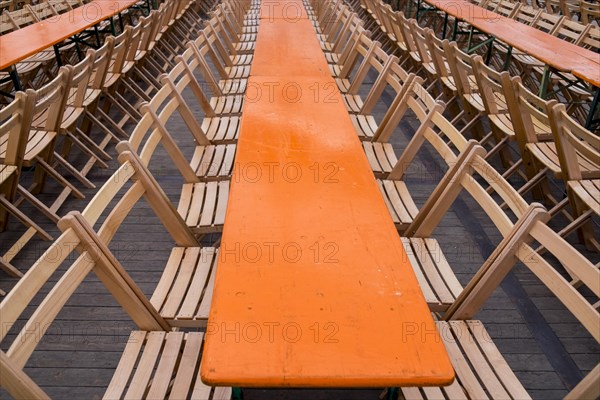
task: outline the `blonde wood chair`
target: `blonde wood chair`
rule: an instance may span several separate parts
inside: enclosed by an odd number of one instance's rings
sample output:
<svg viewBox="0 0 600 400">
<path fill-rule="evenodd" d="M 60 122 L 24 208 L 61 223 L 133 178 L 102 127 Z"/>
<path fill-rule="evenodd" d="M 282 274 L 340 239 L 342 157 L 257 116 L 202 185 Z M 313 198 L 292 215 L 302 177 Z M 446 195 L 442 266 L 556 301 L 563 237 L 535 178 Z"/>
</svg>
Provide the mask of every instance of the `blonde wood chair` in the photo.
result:
<svg viewBox="0 0 600 400">
<path fill-rule="evenodd" d="M 223 155 L 219 159 L 219 154 L 235 153 L 235 145 L 214 145 L 208 140 L 201 127 L 194 117 L 192 111 L 181 95 L 181 89 L 164 75 L 163 80 L 165 85 L 150 102 L 143 105 L 144 115 L 134 130 L 128 142 L 123 142 L 116 146 L 119 152 L 129 151 L 137 157 L 139 153 L 139 160 L 134 160 L 146 167 L 151 166 L 151 159 L 159 143 L 163 146 L 180 173 L 184 182 L 177 210 L 185 222 L 195 234 L 200 235 L 222 231 L 229 190 L 229 181 L 213 172 L 217 168 L 206 167 L 202 170 L 194 169 L 195 164 L 202 164 L 202 160 L 222 163 Z M 168 122 L 177 116 L 183 120 L 190 132 L 191 137 L 196 143 L 195 157 L 205 157 L 199 161 L 194 158 L 189 163 L 167 128 Z M 211 159 L 206 157 L 210 154 L 215 156 Z M 178 67 L 184 68 L 181 62 Z"/>
<path fill-rule="evenodd" d="M 227 389 L 206 387 L 199 379 L 200 360 L 204 333 L 198 332 L 173 332 L 168 318 L 161 315 L 162 310 L 167 315 L 175 300 L 167 295 L 168 300 L 164 305 L 156 298 L 163 297 L 161 281 L 152 300 L 148 300 L 109 248 L 112 239 L 126 217 L 143 196 L 148 201 L 176 243 L 171 256 L 164 269 L 166 277 L 181 267 L 187 272 L 179 274 L 174 284 L 180 290 L 184 274 L 188 274 L 189 296 L 199 298 L 196 308 L 206 308 L 205 298 L 208 303 L 213 289 L 207 289 L 214 266 L 217 250 L 213 248 L 201 248 L 173 209 L 154 189 L 142 170 L 137 170 L 126 161 L 92 200 L 83 212 L 71 212 L 58 223 L 63 233 L 50 248 L 30 269 L 0 304 L 0 318 L 3 328 L 0 338 L 7 350 L 0 352 L 1 385 L 15 398 L 45 399 L 50 398 L 23 370 L 46 330 L 39 327 L 50 325 L 86 276 L 93 271 L 139 328 L 131 334 L 104 397 L 108 399 L 130 396 L 134 398 L 165 398 L 170 395 L 179 398 L 225 398 L 231 394 Z M 7 333 L 48 280 L 66 260 L 67 268 L 58 272 L 62 278 L 46 293 L 32 315 L 26 319 L 23 328 L 11 343 Z M 94 226 L 111 201 L 119 199 L 97 231 Z M 183 301 L 182 313 L 192 311 L 191 316 L 196 314 L 188 302 Z M 185 292 L 178 292 L 176 296 L 182 296 Z"/>
<path fill-rule="evenodd" d="M 405 93 L 390 117 L 388 127 L 380 133 L 379 140 L 391 137 L 393 128 L 399 124 L 405 116 L 414 115 L 420 123 L 409 143 L 392 166 L 391 171 L 383 178 L 377 180 L 386 205 L 399 232 L 403 234 L 419 213 L 427 215 L 428 204 L 419 209 L 416 205 L 411 195 L 405 179 L 407 173 L 411 168 L 416 157 L 425 145 L 431 146 L 441 158 L 445 164 L 438 177 L 436 173 L 432 178 L 436 189 L 428 196 L 435 199 L 452 178 L 455 170 L 461 166 L 476 142 L 468 142 L 442 115 L 444 109 L 443 104 L 435 101 L 418 82 L 420 78 L 416 78 Z M 396 159 L 392 146 L 386 140 L 382 142 L 364 143 L 363 146 L 371 163 L 383 153 L 387 158 L 389 153 Z"/>
<path fill-rule="evenodd" d="M 3 160 L 0 164 L 0 233 L 7 228 L 9 215 L 13 216 L 26 226 L 34 228 L 37 234 L 44 240 L 52 240 L 51 236 L 28 216 L 19 209 L 15 203 L 17 199 L 21 167 L 26 143 L 21 139 L 28 135 L 33 114 L 34 100 L 33 96 L 18 91 L 13 101 L 0 110 L 0 147 L 6 149 Z M 21 277 L 22 273 L 8 261 L 0 257 L 0 268 L 12 276 Z"/>
<path fill-rule="evenodd" d="M 566 184 L 570 202 L 574 212 L 575 220 L 560 232 L 564 235 L 580 227 L 580 236 L 589 248 L 599 251 L 600 246 L 594 234 L 590 219 L 592 215 L 600 215 L 600 178 L 592 179 L 584 179 L 582 168 L 583 157 L 593 164 L 587 168 L 600 172 L 600 138 L 584 128 L 568 115 L 564 104 L 557 104 L 551 109 L 550 120 L 561 167 L 561 174 Z"/>
<path fill-rule="evenodd" d="M 557 102 L 553 100 L 543 100 L 528 90 L 523 84 L 518 77 L 513 77 L 513 90 L 518 108 L 511 111 L 511 118 L 515 127 L 516 137 L 525 165 L 525 171 L 529 179 L 522 189 L 537 188 L 537 197 L 546 199 L 553 208 L 551 214 L 563 209 L 568 202 L 568 198 L 560 201 L 554 197 L 547 188 L 547 174 L 551 174 L 558 179 L 564 180 L 557 145 L 553 140 L 547 140 L 536 133 L 542 128 L 547 128 L 551 136 L 551 124 L 549 118 L 552 108 Z M 583 179 L 600 179 L 600 172 L 597 168 L 597 163 L 587 158 L 585 154 L 578 154 L 578 160 Z"/>
<path fill-rule="evenodd" d="M 456 320 L 468 320 L 475 315 L 516 262 L 522 265 L 534 275 L 537 281 L 548 289 L 566 311 L 570 313 L 581 325 L 581 334 L 590 336 L 598 342 L 600 338 L 600 316 L 596 303 L 600 295 L 600 272 L 598 267 L 546 225 L 543 219 L 529 224 L 519 237 L 508 249 L 510 256 L 500 260 L 488 269 L 479 271 L 446 314 L 449 324 Z M 587 399 L 600 397 L 600 365 L 596 365 L 588 375 L 566 395 L 565 399 Z M 586 289 L 586 295 L 574 288 L 561 272 L 561 268 L 579 278 Z M 534 242 L 543 246 L 544 252 L 536 251 Z M 481 370 L 479 363 L 475 362 L 476 367 Z M 505 376 L 502 371 L 499 376 Z M 505 388 L 513 387 L 509 385 Z"/>
<path fill-rule="evenodd" d="M 208 57 L 216 69 L 219 76 L 219 85 L 214 86 L 214 78 L 207 82 L 214 91 L 217 86 L 224 95 L 220 95 L 219 91 L 214 92 L 215 96 L 211 97 L 209 102 L 211 106 L 216 114 L 240 114 L 243 106 L 243 96 L 240 94 L 225 94 L 221 88 L 246 86 L 249 72 L 249 66 L 240 66 L 241 69 L 230 69 L 222 64 L 222 61 L 213 46 L 204 34 L 203 34 L 194 41 L 189 43 L 188 46 L 197 48 L 198 52 L 206 61 L 206 57 Z M 208 64 L 204 62 L 198 78 L 202 77 L 202 75 L 208 76 L 207 71 L 210 71 Z M 232 71 L 235 72 L 233 76 L 228 73 Z M 238 71 L 240 74 L 236 75 Z"/>
<path fill-rule="evenodd" d="M 372 88 L 361 109 L 357 114 L 349 114 L 358 135 L 361 140 L 371 141 L 374 137 L 387 136 L 387 133 L 380 133 L 385 129 L 399 102 L 401 102 L 413 79 L 415 79 L 415 75 L 407 73 L 397 62 L 397 57 L 390 57 L 389 62 L 372 86 Z M 380 101 L 383 93 L 393 94 L 394 98 L 389 106 L 383 105 L 388 109 L 381 119 L 377 120 L 372 113 L 377 104 L 385 104 Z"/>
</svg>

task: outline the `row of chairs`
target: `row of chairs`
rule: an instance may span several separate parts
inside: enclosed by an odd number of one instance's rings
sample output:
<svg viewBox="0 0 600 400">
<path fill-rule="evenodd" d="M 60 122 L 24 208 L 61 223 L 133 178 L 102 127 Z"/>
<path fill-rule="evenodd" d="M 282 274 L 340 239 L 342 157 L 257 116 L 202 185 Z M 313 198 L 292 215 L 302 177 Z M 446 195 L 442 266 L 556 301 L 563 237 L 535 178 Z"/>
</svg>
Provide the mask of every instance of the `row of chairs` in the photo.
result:
<svg viewBox="0 0 600 400">
<path fill-rule="evenodd" d="M 369 99 L 380 90 L 379 84 L 389 79 L 403 89 L 393 91 L 388 111 L 378 121 L 367 113 L 356 126 L 385 201 L 397 227 L 430 307 L 444 322 L 439 327 L 456 333 L 446 345 L 455 363 L 458 380 L 447 388 L 421 388 L 401 389 L 406 398 L 530 398 L 499 353 L 489 342 L 485 349 L 464 347 L 460 335 L 472 336 L 472 344 L 485 342 L 473 330 L 480 322 L 463 320 L 472 318 L 517 260 L 529 268 L 578 319 L 597 342 L 597 329 L 600 319 L 597 309 L 599 292 L 598 267 L 547 225 L 551 215 L 541 204 L 528 202 L 487 160 L 491 152 L 499 152 L 495 147 L 487 151 L 477 141 L 469 140 L 444 116 L 447 106 L 429 94 L 438 78 L 425 80 L 412 72 L 399 73 L 398 58 L 381 52 L 377 43 L 362 32 L 359 41 L 371 50 L 363 51 L 361 65 L 337 68 L 355 70 L 354 79 L 363 79 L 367 69 L 373 69 L 377 78 L 365 98 Z M 499 73 L 486 66 L 480 56 L 470 56 L 463 53 L 453 44 L 439 40 L 430 29 L 426 35 L 430 42 L 435 40 L 442 64 L 447 70 L 461 68 L 453 75 L 449 70 L 445 80 L 467 79 L 467 84 L 454 83 L 453 87 L 481 87 L 480 92 L 453 93 L 455 99 L 463 99 L 464 105 L 487 111 L 480 98 L 486 96 L 498 111 L 498 100 L 516 103 L 518 112 L 488 113 L 489 120 L 514 120 L 528 127 L 516 131 L 534 133 L 540 121 L 547 127 L 546 138 L 558 137 L 560 142 L 545 142 L 545 146 L 565 149 L 576 172 L 590 165 L 588 160 L 599 160 L 598 139 L 583 128 L 567 114 L 564 105 L 548 102 L 543 114 L 536 107 L 543 102 L 507 73 Z M 439 243 L 432 236 L 446 212 L 460 193 L 478 204 L 503 239 L 466 286 L 460 284 Z M 438 177 L 435 188 L 420 209 L 413 199 L 406 178 L 420 151 L 432 158 L 432 150 L 444 165 L 445 173 Z M 567 398 L 594 398 L 599 395 L 600 365 L 596 367 Z M 409 126 L 410 118 L 419 120 L 408 143 L 399 156 L 389 140 L 398 125 Z M 567 182 L 573 197 L 574 189 L 595 190 L 598 181 Z M 330 15 L 346 6 L 331 1 L 329 9 L 315 2 L 313 8 Z M 413 21 L 402 21 L 399 28 L 413 34 L 424 31 Z M 418 73 L 420 69 L 435 74 L 437 69 L 412 61 L 406 64 Z M 490 86 L 496 78 L 505 83 L 507 91 L 492 90 Z M 332 33 L 329 27 L 318 26 L 317 33 L 330 32 L 333 43 L 340 32 Z M 591 210 L 598 212 L 598 195 L 586 194 L 595 204 Z M 591 301 L 585 299 L 588 288 L 594 293 Z M 577 307 L 571 303 L 570 295 L 579 298 Z M 316 19 L 332 22 L 321 14 Z M 552 260 L 553 255 L 559 260 L 560 267 Z M 516 233 L 530 222 L 530 227 Z"/>
<path fill-rule="evenodd" d="M 83 193 L 62 174 L 71 175 L 88 188 L 95 188 L 86 176 L 96 164 L 105 169 L 110 158 L 107 145 L 130 136 L 125 129 L 128 121 L 132 127 L 140 117 L 139 104 L 149 98 L 149 94 L 161 84 L 154 78 L 170 68 L 179 49 L 171 45 L 190 38 L 181 36 L 180 31 L 192 37 L 201 21 L 189 3 L 166 2 L 134 26 L 127 26 L 121 34 L 115 37 L 109 36 L 98 50 L 90 49 L 78 64 L 61 68 L 54 79 L 37 90 L 30 89 L 25 93 L 17 93 L 15 101 L 0 110 L 1 137 L 0 158 L 2 164 L 0 207 L 0 230 L 6 229 L 10 214 L 30 228 L 12 246 L 1 259 L 0 267 L 15 277 L 23 274 L 10 263 L 36 233 L 45 240 L 53 239 L 40 225 L 18 208 L 23 201 L 28 202 L 54 223 L 60 219 L 56 213 L 70 194 L 83 199 Z M 46 205 L 37 196 L 43 189 L 48 175 L 64 187 L 51 205 Z M 34 168 L 33 183 L 25 185 L 23 168 Z M 80 169 L 73 165 L 81 153 L 89 159 Z M 93 139 L 90 132 L 99 133 L 99 138 Z M 80 151 L 76 155 L 71 151 L 74 146 Z"/>
<path fill-rule="evenodd" d="M 63 233 L 46 253 L 64 249 L 57 260 L 42 256 L 0 304 L 2 324 L 2 340 L 6 341 L 8 332 L 52 273 L 63 263 L 69 264 L 60 282 L 55 285 L 25 325 L 30 326 L 51 322 L 88 273 L 93 270 L 141 330 L 132 332 L 104 398 L 164 398 L 229 399 L 231 388 L 211 388 L 201 382 L 199 372 L 204 333 L 197 330 L 205 325 L 209 308 L 218 248 L 199 246 L 198 237 L 207 232 L 197 227 L 204 226 L 210 231 L 221 223 L 225 209 L 222 202 L 217 206 L 220 220 L 205 225 L 206 213 L 200 210 L 228 190 L 228 181 L 222 180 L 225 174 L 214 174 L 195 157 L 216 154 L 232 145 L 235 150 L 236 131 L 229 137 L 208 138 L 206 129 L 218 122 L 232 121 L 240 113 L 229 108 L 217 113 L 213 108 L 226 98 L 241 99 L 248 75 L 246 68 L 234 68 L 249 65 L 257 24 L 257 3 L 234 1 L 220 4 L 195 40 L 186 42 L 184 52 L 175 58 L 176 64 L 170 72 L 159 77 L 161 86 L 148 102 L 141 105 L 142 116 L 129 139 L 117 145 L 121 166 L 91 200 L 83 212 L 70 212 L 57 223 Z M 145 296 L 108 247 L 127 216 L 143 197 L 147 201 L 175 242 L 161 278 L 151 298 Z M 48 398 L 47 394 L 22 370 L 39 341 L 29 341 L 21 331 L 6 352 L 0 352 L 2 385 L 13 397 Z M 152 156 L 160 143 L 185 179 L 178 208 L 171 202 L 150 171 Z M 192 160 L 188 162 L 170 132 L 169 124 L 176 114 L 185 124 L 196 149 Z M 211 100 L 205 92 L 206 77 L 217 85 L 212 89 L 222 91 Z M 198 124 L 195 114 L 200 108 L 207 117 Z M 247 48 L 242 54 L 229 52 L 227 42 L 235 49 Z M 214 69 L 226 71 L 228 75 L 217 77 L 213 74 Z M 231 65 L 217 67 L 227 57 Z M 194 102 L 186 102 L 183 96 L 193 96 Z M 235 41 L 240 35 L 253 40 Z"/>
<path fill-rule="evenodd" d="M 523 195 L 532 190 L 536 200 L 544 200 L 551 209 L 551 215 L 562 214 L 567 205 L 571 205 L 572 213 L 567 216 L 569 222 L 562 230 L 562 234 L 567 235 L 575 230 L 591 249 L 598 249 L 598 242 L 594 234 L 590 218 L 600 214 L 597 199 L 600 194 L 596 189 L 600 175 L 600 162 L 597 136 L 586 130 L 568 113 L 568 108 L 554 100 L 543 100 L 526 87 L 520 77 L 511 77 L 508 72 L 498 72 L 485 64 L 480 56 L 467 54 L 459 49 L 457 44 L 439 39 L 432 30 L 420 27 L 415 20 L 406 20 L 401 12 L 397 12 L 393 32 L 390 25 L 382 22 L 381 34 L 390 45 L 396 44 L 396 51 L 402 54 L 400 61 L 407 69 L 424 77 L 429 90 L 439 92 L 439 98 L 446 101 L 453 118 L 453 124 L 462 124 L 461 133 L 473 132 L 473 138 L 488 149 L 488 158 L 497 155 L 502 163 L 501 171 L 506 179 L 516 174 L 527 181 L 519 190 Z M 576 196 L 573 189 L 565 189 L 570 195 L 562 200 L 550 189 L 549 175 L 564 181 L 565 187 L 578 187 Z M 380 151 L 379 156 L 373 156 L 377 170 L 383 173 L 390 171 L 395 160 Z M 586 181 L 585 186 L 589 190 L 581 192 L 580 185 L 573 182 L 575 176 Z M 578 155 L 567 164 L 565 153 Z M 555 107 L 561 111 L 553 112 Z"/>
</svg>

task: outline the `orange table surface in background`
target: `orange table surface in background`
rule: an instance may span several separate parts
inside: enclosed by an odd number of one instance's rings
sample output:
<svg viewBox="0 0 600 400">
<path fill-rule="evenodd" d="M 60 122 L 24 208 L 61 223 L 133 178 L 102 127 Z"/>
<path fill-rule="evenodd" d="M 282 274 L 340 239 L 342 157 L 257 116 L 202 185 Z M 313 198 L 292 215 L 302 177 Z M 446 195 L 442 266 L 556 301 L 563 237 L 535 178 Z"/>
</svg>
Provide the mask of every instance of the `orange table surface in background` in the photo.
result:
<svg viewBox="0 0 600 400">
<path fill-rule="evenodd" d="M 7 68 L 45 49 L 63 41 L 104 20 L 113 16 L 137 3 L 138 0 L 95 0 L 64 13 L 60 14 L 0 36 L 0 70 Z"/>
</svg>

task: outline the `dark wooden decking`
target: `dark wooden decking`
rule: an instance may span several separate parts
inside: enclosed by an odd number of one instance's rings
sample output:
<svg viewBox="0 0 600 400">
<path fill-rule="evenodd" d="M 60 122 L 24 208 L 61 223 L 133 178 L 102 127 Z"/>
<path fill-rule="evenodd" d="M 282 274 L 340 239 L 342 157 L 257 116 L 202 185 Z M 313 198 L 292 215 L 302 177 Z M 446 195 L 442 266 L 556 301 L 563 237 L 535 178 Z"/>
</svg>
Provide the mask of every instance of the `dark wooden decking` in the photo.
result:
<svg viewBox="0 0 600 400">
<path fill-rule="evenodd" d="M 517 267 L 506 279 L 478 316 L 484 323 L 491 337 L 532 396 L 540 400 L 559 399 L 600 361 L 600 348 L 596 343 L 532 274 Z M 48 331 L 27 365 L 26 371 L 52 397 L 58 399 L 79 399 L 100 398 L 110 380 L 130 332 L 135 326 L 97 279 L 89 276 L 51 325 L 39 329 Z M 119 259 L 147 296 L 151 295 L 158 281 L 173 243 L 149 207 L 143 203 L 130 216 L 115 238 L 111 247 Z M 462 195 L 433 235 L 439 239 L 445 254 L 461 282 L 465 285 L 499 241 L 498 234 L 479 209 Z M 253 390 L 244 391 L 246 400 L 259 399 L 378 399 L 381 389 L 349 390 Z M 421 153 L 415 166 L 409 173 L 408 184 L 417 203 L 423 203 L 441 172 L 440 165 L 432 155 Z M 161 148 L 151 163 L 151 168 L 167 194 L 176 203 L 182 181 Z M 49 245 L 35 239 L 20 253 L 13 263 L 24 273 Z M 190 157 L 193 143 L 183 124 L 174 122 L 171 126 L 179 142 Z M 399 127 L 394 139 L 398 152 L 404 148 L 415 128 L 408 123 Z M 0 250 L 5 251 L 23 229 L 12 220 L 9 232 L 0 234 Z M 94 169 L 88 177 L 99 187 L 109 178 L 118 165 L 113 159 L 108 170 Z M 95 191 L 84 190 L 88 198 L 82 201 L 70 199 L 60 211 L 61 215 L 71 209 L 82 210 Z M 0 289 L 7 291 L 15 284 L 15 280 L 0 272 Z M 50 181 L 46 191 L 51 196 L 60 189 Z M 46 222 L 43 227 L 58 237 L 58 229 Z M 203 238 L 206 245 L 218 241 L 218 235 Z M 0 391 L 0 398 L 9 398 L 4 392 Z M 32 211 L 40 222 L 45 219 Z M 385 111 L 384 107 L 378 107 L 377 114 Z M 111 154 L 116 154 L 112 145 Z"/>
</svg>

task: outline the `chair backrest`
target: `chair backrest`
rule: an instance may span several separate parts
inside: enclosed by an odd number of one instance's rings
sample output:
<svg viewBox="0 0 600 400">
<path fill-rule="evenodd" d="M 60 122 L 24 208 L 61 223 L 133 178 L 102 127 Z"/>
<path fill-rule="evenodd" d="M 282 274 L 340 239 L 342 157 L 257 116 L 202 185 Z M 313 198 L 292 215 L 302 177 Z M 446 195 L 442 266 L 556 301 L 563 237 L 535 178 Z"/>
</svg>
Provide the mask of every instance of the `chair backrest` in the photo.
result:
<svg viewBox="0 0 600 400">
<path fill-rule="evenodd" d="M 459 49 L 456 42 L 444 42 L 444 48 L 448 58 L 448 62 L 458 93 L 464 98 L 463 96 L 475 94 L 479 92 L 478 88 L 473 85 L 473 80 L 470 78 L 474 76 L 472 64 L 475 56 L 466 53 Z"/>
<path fill-rule="evenodd" d="M 423 144 L 428 142 L 442 158 L 449 167 L 456 164 L 459 156 L 472 146 L 464 137 L 443 115 L 445 105 L 432 97 L 421 84 L 422 80 L 417 77 L 412 80 L 402 99 L 398 103 L 387 123 L 393 129 L 406 117 L 410 116 L 418 120 L 418 125 L 411 139 L 398 159 L 387 179 L 394 180 L 401 180 L 409 168 Z M 380 136 L 378 140 L 382 141 L 387 138 Z M 410 110 L 412 114 L 406 114 Z M 392 135 L 388 130 L 387 134 Z"/>
<path fill-rule="evenodd" d="M 0 141 L 1 153 L 4 153 L 3 164 L 15 166 L 19 168 L 21 167 L 25 150 L 27 143 L 27 139 L 33 114 L 34 99 L 33 96 L 27 95 L 23 92 L 16 92 L 14 100 L 7 105 L 0 109 Z"/>
<path fill-rule="evenodd" d="M 576 43 L 580 41 L 582 36 L 589 30 L 591 26 L 582 24 L 576 21 L 573 21 L 569 19 L 564 19 L 558 28 L 552 34 L 570 43 Z"/>
<path fill-rule="evenodd" d="M 123 32 L 119 35 L 114 38 L 113 49 L 111 53 L 111 58 L 107 72 L 113 74 L 118 75 L 122 73 L 123 67 L 125 63 L 131 40 L 132 28 L 131 26 L 127 26 Z"/>
<path fill-rule="evenodd" d="M 509 111 L 515 130 L 517 141 L 521 150 L 525 152 L 525 147 L 527 143 L 535 143 L 540 141 L 540 135 L 543 134 L 551 135 L 551 131 L 549 117 L 550 109 L 558 102 L 555 100 L 544 100 L 526 88 L 519 77 L 511 77 L 516 107 L 509 107 Z"/>
<path fill-rule="evenodd" d="M 145 197 L 178 246 L 197 247 L 197 241 L 147 170 L 139 163 L 135 164 L 135 156 L 125 151 L 120 156 L 122 165 L 90 201 L 83 212 L 70 212 L 57 223 L 63 233 L 32 266 L 0 304 L 0 340 L 8 350 L 0 352 L 0 370 L 2 374 L 2 386 L 17 398 L 50 398 L 22 370 L 49 327 L 68 300 L 92 270 L 140 329 L 149 330 L 170 331 L 171 327 L 158 313 L 109 248 L 110 243 L 126 218 L 141 198 Z M 41 301 L 19 330 L 15 324 L 36 296 L 41 297 Z M 96 230 L 94 226 L 105 211 L 109 213 Z M 7 335 L 15 327 L 15 339 L 8 343 Z M 57 282 L 49 280 L 57 274 L 61 275 Z M 41 289 L 50 285 L 48 293 L 40 293 Z M 59 267 L 67 263 L 64 273 Z M 113 209 L 107 208 L 115 202 Z"/>
<path fill-rule="evenodd" d="M 390 119 L 399 102 L 401 102 L 404 95 L 410 84 L 415 77 L 415 74 L 407 72 L 400 66 L 396 57 L 392 55 L 384 67 L 381 73 L 373 84 L 371 90 L 365 100 L 360 112 L 362 114 L 370 114 L 374 108 L 380 101 L 384 92 L 394 92 L 393 99 L 383 117 L 375 134 L 375 140 L 380 137 L 387 139 L 391 134 L 388 129 Z"/>
<path fill-rule="evenodd" d="M 90 83 L 94 66 L 95 52 L 89 51 L 81 61 L 74 65 L 68 67 L 71 71 L 71 77 L 67 91 L 67 98 L 66 105 L 76 108 L 80 108 L 84 106 L 84 100 L 86 99 L 87 89 Z"/>
<path fill-rule="evenodd" d="M 351 50 L 343 65 L 342 69 L 339 75 L 340 79 L 348 78 L 357 65 L 360 65 L 369 58 L 371 53 L 375 51 L 376 48 L 380 48 L 381 44 L 379 42 L 372 40 L 366 33 L 360 35 Z"/>
<path fill-rule="evenodd" d="M 416 20 L 412 19 L 410 22 L 409 28 L 412 34 L 412 37 L 417 47 L 420 59 L 422 64 L 430 75 L 435 75 L 430 79 L 434 80 L 437 79 L 437 70 L 434 65 L 432 56 L 429 49 L 425 35 L 426 30 L 419 25 Z"/>
<path fill-rule="evenodd" d="M 533 25 L 542 12 L 542 10 L 529 6 L 522 6 L 514 16 L 514 19 L 519 22 L 528 25 Z"/>
<path fill-rule="evenodd" d="M 440 40 L 431 29 L 425 31 L 425 37 L 427 46 L 438 77 L 444 87 L 452 91 L 456 91 L 456 87 L 448 59 L 448 55 L 445 50 L 448 41 L 446 39 Z"/>
<path fill-rule="evenodd" d="M 535 28 L 547 33 L 551 34 L 560 27 L 560 25 L 565 18 L 566 17 L 556 14 L 551 14 L 546 12 L 542 12 L 535 21 L 533 25 Z"/>
<path fill-rule="evenodd" d="M 24 6 L 36 20 L 37 23 L 41 21 L 52 16 L 58 15 L 59 13 L 52 4 L 48 1 L 41 1 L 34 5 L 28 4 Z"/>
<path fill-rule="evenodd" d="M 581 334 L 586 331 L 596 342 L 600 342 L 600 315 L 596 305 L 600 295 L 600 269 L 587 258 L 547 225 L 543 219 L 534 219 L 523 228 L 504 249 L 507 256 L 498 258 L 486 268 L 480 269 L 446 313 L 445 319 L 471 319 L 484 304 L 509 271 L 518 263 L 526 267 L 578 321 L 583 327 Z M 567 395 L 564 399 L 594 399 L 600 397 L 600 363 Z M 561 269 L 567 271 L 569 275 L 578 277 L 582 283 L 580 291 L 573 287 Z M 544 251 L 539 251 L 533 243 L 540 244 Z"/>
<path fill-rule="evenodd" d="M 585 48 L 596 53 L 600 52 L 600 27 L 589 23 L 589 29 L 584 33 L 580 37 L 576 44 L 581 47 Z"/>
<path fill-rule="evenodd" d="M 589 24 L 595 21 L 600 22 L 600 3 L 596 1 L 581 1 L 580 6 L 581 21 L 585 24 Z"/>
<path fill-rule="evenodd" d="M 564 104 L 555 104 L 552 109 L 550 115 L 550 120 L 553 133 L 561 166 L 562 174 L 565 180 L 582 180 L 582 173 L 580 167 L 580 160 L 578 154 L 585 158 L 587 163 L 594 165 L 588 168 L 600 171 L 600 137 L 594 134 L 582 126 L 575 120 L 567 114 Z"/>
<path fill-rule="evenodd" d="M 28 89 L 27 94 L 33 96 L 35 103 L 33 110 L 33 116 L 31 125 L 32 129 L 36 129 L 51 132 L 59 132 L 61 123 L 65 108 L 68 93 L 67 88 L 69 88 L 72 77 L 72 71 L 70 67 L 61 67 L 56 77 L 45 85 L 36 90 Z"/>
<path fill-rule="evenodd" d="M 167 127 L 167 123 L 176 113 L 185 123 L 197 145 L 206 145 L 210 143 L 196 118 L 194 112 L 183 98 L 182 93 L 188 87 L 194 92 L 202 90 L 200 86 L 185 61 L 181 60 L 168 75 L 162 75 L 160 79 L 163 85 L 149 103 L 143 104 L 140 108 L 143 113 L 141 120 L 130 135 L 127 149 L 139 154 L 141 162 L 147 167 L 159 143 L 163 146 L 182 175 L 185 182 L 198 182 L 199 180 L 191 166 Z"/>
<path fill-rule="evenodd" d="M 365 88 L 365 80 L 370 73 L 379 76 L 385 75 L 389 69 L 391 64 L 399 62 L 396 57 L 391 57 L 381 48 L 381 44 L 378 42 L 373 42 L 373 43 L 365 55 L 360 65 L 352 77 L 351 75 L 346 73 L 346 65 L 342 70 L 342 75 L 348 77 L 350 80 L 351 84 L 347 91 L 348 94 L 356 95 L 360 93 L 361 88 Z M 370 105 L 364 110 L 361 109 L 361 114 L 366 110 L 370 111 L 374 105 Z M 373 85 L 369 91 L 370 93 L 374 87 Z M 377 99 L 373 99 L 375 102 Z"/>
<path fill-rule="evenodd" d="M 94 61 L 91 76 L 89 82 L 89 88 L 95 90 L 102 89 L 108 70 L 114 46 L 114 37 L 110 36 L 105 39 L 104 43 L 98 50 L 89 49 L 87 53 L 93 52 Z"/>
<path fill-rule="evenodd" d="M 522 5 L 520 2 L 515 2 L 508 0 L 499 0 L 496 7 L 493 11 L 498 14 L 504 16 L 508 18 L 514 18 L 518 13 Z"/>
<path fill-rule="evenodd" d="M 512 84 L 510 79 L 510 75 L 507 71 L 499 72 L 486 65 L 481 56 L 477 55 L 473 60 L 473 69 L 477 82 L 487 115 L 508 113 L 508 102 L 513 100 L 513 95 L 506 99 L 505 92 L 512 89 Z M 499 98 L 503 101 L 498 101 Z"/>
</svg>

